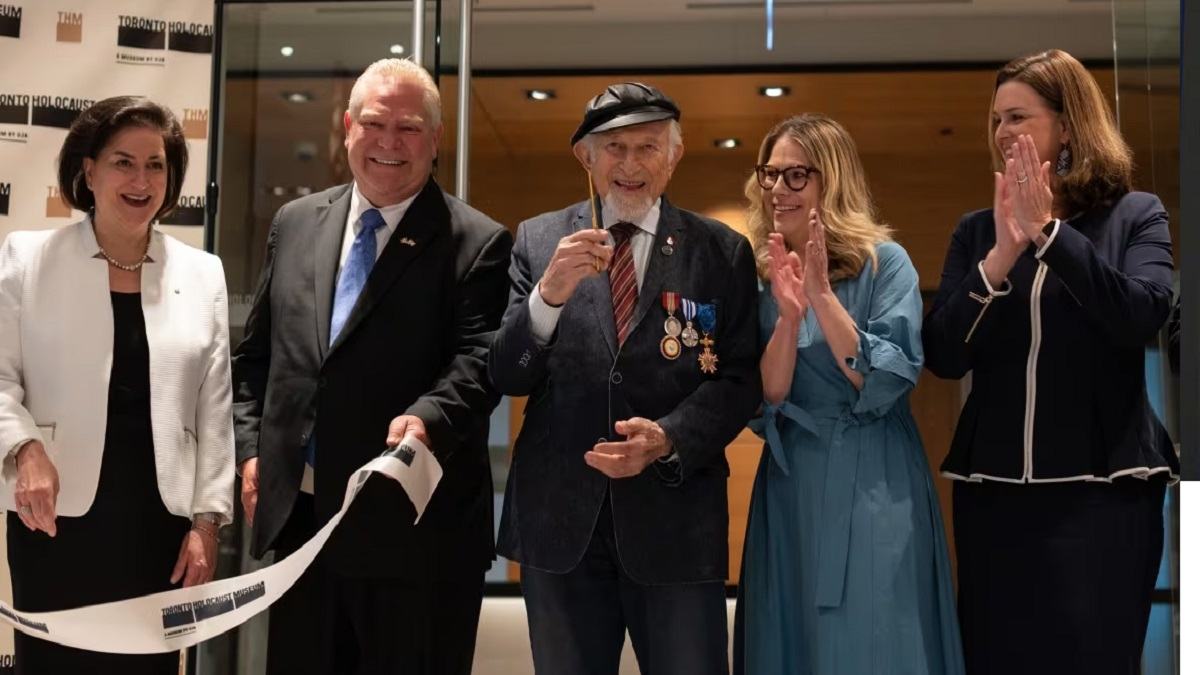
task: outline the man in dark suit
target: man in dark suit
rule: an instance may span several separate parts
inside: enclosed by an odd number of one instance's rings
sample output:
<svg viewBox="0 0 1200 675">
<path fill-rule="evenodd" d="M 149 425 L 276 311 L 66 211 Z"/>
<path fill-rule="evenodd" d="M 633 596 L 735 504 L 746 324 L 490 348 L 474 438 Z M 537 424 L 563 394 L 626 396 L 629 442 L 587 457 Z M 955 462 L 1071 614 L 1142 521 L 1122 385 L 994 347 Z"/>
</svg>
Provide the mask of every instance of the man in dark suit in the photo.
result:
<svg viewBox="0 0 1200 675">
<path fill-rule="evenodd" d="M 420 523 L 413 526 L 414 510 L 399 484 L 372 476 L 311 569 L 271 610 L 267 671 L 274 673 L 470 673 L 484 574 L 492 558 L 492 490 L 487 449 L 488 415 L 499 399 L 485 378 L 486 353 L 504 307 L 504 278 L 512 237 L 503 227 L 441 190 L 430 176 L 442 129 L 437 87 L 425 71 L 410 62 L 390 59 L 373 64 L 355 83 L 344 119 L 349 166 L 355 182 L 293 201 L 280 209 L 270 229 L 265 265 L 244 337 L 234 356 L 234 409 L 243 504 L 254 527 L 252 552 L 256 557 L 273 548 L 280 559 L 300 546 L 339 509 L 350 473 L 411 433 L 428 446 L 445 472 Z"/>
<path fill-rule="evenodd" d="M 603 207 L 592 230 L 593 207 L 588 201 L 521 223 L 513 253 L 510 302 L 488 358 L 491 378 L 501 393 L 529 396 L 509 475 L 498 551 L 520 563 L 536 670 L 547 675 L 616 674 L 627 629 L 643 673 L 697 675 L 728 672 L 725 584 L 727 573 L 727 466 L 724 451 L 760 404 L 755 267 L 750 242 L 721 223 L 675 207 L 661 196 L 682 153 L 676 104 L 656 89 L 635 82 L 613 85 L 591 101 L 572 142 L 576 156 L 591 175 Z"/>
</svg>

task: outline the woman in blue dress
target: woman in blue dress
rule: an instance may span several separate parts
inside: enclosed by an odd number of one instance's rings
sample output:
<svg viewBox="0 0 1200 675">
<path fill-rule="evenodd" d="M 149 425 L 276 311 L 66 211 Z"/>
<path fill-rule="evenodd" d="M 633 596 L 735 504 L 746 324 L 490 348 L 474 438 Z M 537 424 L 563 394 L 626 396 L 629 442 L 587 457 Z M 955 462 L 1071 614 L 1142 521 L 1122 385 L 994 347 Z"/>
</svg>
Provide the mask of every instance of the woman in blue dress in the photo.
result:
<svg viewBox="0 0 1200 675">
<path fill-rule="evenodd" d="M 936 494 L 908 399 L 922 366 L 921 321 L 923 307 L 916 272 L 903 248 L 891 240 L 889 228 L 876 221 L 863 170 L 852 139 L 835 120 L 808 113 L 779 123 L 763 140 L 755 173 L 745 188 L 751 203 L 750 231 L 766 288 L 760 295 L 764 413 L 756 428 L 768 440 L 753 489 L 739 596 L 735 672 L 756 675 L 958 675 L 964 672 L 945 537 Z"/>
</svg>

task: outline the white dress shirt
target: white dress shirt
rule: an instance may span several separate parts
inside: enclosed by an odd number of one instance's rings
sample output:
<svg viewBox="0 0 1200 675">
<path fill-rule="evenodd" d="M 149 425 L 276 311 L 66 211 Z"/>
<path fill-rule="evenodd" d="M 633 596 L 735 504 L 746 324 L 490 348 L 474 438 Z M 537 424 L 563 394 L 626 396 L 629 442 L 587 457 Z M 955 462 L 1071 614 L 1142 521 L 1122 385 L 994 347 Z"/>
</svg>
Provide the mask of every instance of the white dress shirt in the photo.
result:
<svg viewBox="0 0 1200 675">
<path fill-rule="evenodd" d="M 416 193 L 398 204 L 382 207 L 375 206 L 363 196 L 355 183 L 353 186 L 338 266 L 338 277 L 348 257 L 355 238 L 362 228 L 361 215 L 367 210 L 374 208 L 379 211 L 385 222 L 385 226 L 376 230 L 376 261 L 381 254 L 389 238 L 396 229 L 406 212 L 416 198 Z"/>
<path fill-rule="evenodd" d="M 634 223 L 636 227 L 630 240 L 631 252 L 635 268 L 638 289 L 640 293 L 656 237 L 660 215 L 661 198 L 658 198 L 640 222 Z M 539 285 L 535 285 L 529 297 L 531 330 L 536 341 L 543 346 L 549 343 L 555 331 L 562 307 L 553 307 L 546 303 L 540 295 Z M 619 221 L 608 212 L 602 212 L 603 226 L 607 231 Z"/>
</svg>

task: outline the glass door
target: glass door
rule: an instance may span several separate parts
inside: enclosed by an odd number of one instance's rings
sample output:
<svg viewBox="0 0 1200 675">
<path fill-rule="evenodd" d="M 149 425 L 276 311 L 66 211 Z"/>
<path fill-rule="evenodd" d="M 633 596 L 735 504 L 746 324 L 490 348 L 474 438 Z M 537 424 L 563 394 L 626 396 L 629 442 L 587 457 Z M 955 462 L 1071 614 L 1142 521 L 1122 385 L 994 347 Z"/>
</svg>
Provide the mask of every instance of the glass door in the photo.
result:
<svg viewBox="0 0 1200 675">
<path fill-rule="evenodd" d="M 210 174 L 219 187 L 211 248 L 223 259 L 229 292 L 231 341 L 236 345 L 241 338 L 264 257 L 267 234 L 274 214 L 286 202 L 351 180 L 345 157 L 343 118 L 353 82 L 369 63 L 388 57 L 413 58 L 433 72 L 443 90 L 446 112 L 452 109 L 455 59 L 448 58 L 442 40 L 443 31 L 457 28 L 454 15 L 442 12 L 442 0 L 387 0 L 262 2 L 249 0 L 217 0 L 221 34 L 217 85 L 219 98 L 218 149 Z M 238 630 L 202 644 L 192 659 L 191 672 L 212 675 L 262 673 L 265 665 L 267 613 L 263 613 Z M 238 516 L 221 549 L 219 576 L 237 575 L 271 563 L 271 559 L 256 561 L 249 556 L 249 531 L 238 505 Z M 456 144 L 449 119 L 440 157 L 451 158 Z M 438 179 L 450 185 L 456 161 L 439 162 Z"/>
<path fill-rule="evenodd" d="M 1180 235 L 1179 115 L 1180 105 L 1180 0 L 1113 0 L 1114 58 L 1116 89 L 1116 110 L 1121 131 L 1133 150 L 1136 170 L 1135 189 L 1152 192 L 1161 199 L 1169 214 L 1175 255 L 1177 288 L 1181 262 Z M 1164 511 L 1167 535 L 1145 643 L 1142 672 L 1148 675 L 1169 675 L 1179 672 L 1179 488 L 1169 488 Z M 1164 330 L 1157 348 L 1148 350 L 1147 381 L 1152 406 L 1163 420 L 1179 449 L 1179 374 L 1178 351 L 1172 352 L 1168 337 L 1169 330 Z"/>
</svg>

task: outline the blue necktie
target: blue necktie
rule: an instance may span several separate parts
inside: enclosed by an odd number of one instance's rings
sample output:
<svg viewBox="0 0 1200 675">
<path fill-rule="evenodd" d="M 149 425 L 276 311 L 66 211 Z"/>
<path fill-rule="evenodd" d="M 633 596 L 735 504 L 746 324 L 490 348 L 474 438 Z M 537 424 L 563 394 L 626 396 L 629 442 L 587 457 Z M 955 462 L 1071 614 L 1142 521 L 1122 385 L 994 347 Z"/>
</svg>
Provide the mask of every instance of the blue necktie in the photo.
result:
<svg viewBox="0 0 1200 675">
<path fill-rule="evenodd" d="M 338 280 L 333 304 L 329 344 L 333 345 L 344 326 L 366 282 L 370 271 L 376 260 L 376 231 L 386 224 L 380 212 L 376 209 L 369 209 L 360 216 L 361 227 L 353 243 Z"/>
<path fill-rule="evenodd" d="M 378 209 L 369 209 L 360 216 L 360 229 L 354 240 L 337 282 L 334 298 L 331 322 L 329 344 L 333 344 L 343 328 L 364 286 L 376 259 L 376 230 L 387 225 Z M 312 434 L 306 447 L 306 460 L 308 464 L 315 467 L 315 434 Z"/>
</svg>

